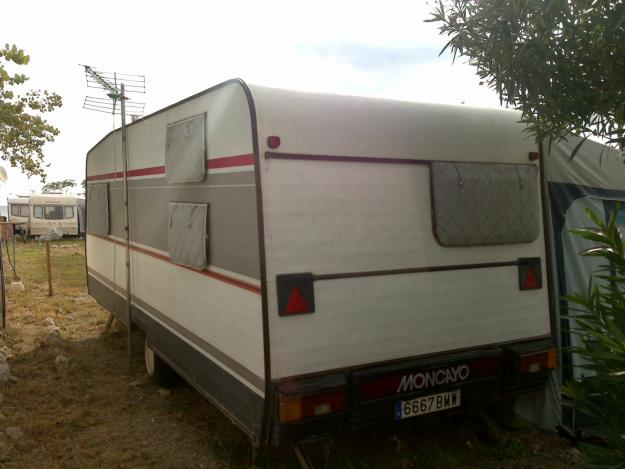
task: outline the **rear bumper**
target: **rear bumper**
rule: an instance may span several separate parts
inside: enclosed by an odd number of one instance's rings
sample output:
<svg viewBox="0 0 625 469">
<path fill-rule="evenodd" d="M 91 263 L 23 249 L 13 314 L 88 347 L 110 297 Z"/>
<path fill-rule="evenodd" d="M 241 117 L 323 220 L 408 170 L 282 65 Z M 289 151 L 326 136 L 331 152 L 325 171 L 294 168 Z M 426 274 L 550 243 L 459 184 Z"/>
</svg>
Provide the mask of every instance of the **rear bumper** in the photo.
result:
<svg viewBox="0 0 625 469">
<path fill-rule="evenodd" d="M 281 422 L 277 411 L 272 419 L 271 445 L 284 446 L 316 439 L 340 432 L 360 430 L 376 426 L 386 426 L 400 423 L 396 417 L 396 406 L 401 402 L 446 392 L 460 390 L 461 405 L 453 410 L 481 405 L 516 394 L 542 388 L 546 383 L 549 370 L 542 370 L 522 375 L 518 371 L 519 356 L 524 353 L 552 348 L 551 340 L 539 340 L 454 353 L 442 354 L 376 366 L 370 366 L 342 372 L 302 379 L 291 379 L 274 382 L 274 409 L 278 409 L 280 397 L 288 386 L 289 394 L 301 383 L 301 394 L 321 393 L 340 389 L 344 390 L 346 399 L 343 411 L 290 423 Z"/>
</svg>

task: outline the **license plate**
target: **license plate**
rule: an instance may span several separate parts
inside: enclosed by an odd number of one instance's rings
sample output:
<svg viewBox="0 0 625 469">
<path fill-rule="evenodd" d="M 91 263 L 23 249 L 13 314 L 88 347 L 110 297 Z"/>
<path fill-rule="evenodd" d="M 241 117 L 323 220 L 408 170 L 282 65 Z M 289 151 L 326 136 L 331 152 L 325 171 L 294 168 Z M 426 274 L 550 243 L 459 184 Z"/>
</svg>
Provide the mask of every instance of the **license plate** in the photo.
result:
<svg viewBox="0 0 625 469">
<path fill-rule="evenodd" d="M 411 400 L 401 401 L 397 401 L 395 405 L 395 419 L 399 420 L 416 416 L 461 406 L 461 390 L 455 390 L 416 398 Z"/>
</svg>

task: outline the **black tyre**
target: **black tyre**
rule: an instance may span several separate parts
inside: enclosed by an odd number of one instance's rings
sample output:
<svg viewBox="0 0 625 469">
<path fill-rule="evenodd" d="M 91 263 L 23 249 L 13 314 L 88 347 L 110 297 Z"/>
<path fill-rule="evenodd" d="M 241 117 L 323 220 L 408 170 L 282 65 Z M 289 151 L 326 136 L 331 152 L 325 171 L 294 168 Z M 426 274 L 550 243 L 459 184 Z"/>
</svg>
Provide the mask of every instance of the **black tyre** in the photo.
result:
<svg viewBox="0 0 625 469">
<path fill-rule="evenodd" d="M 153 383 L 165 387 L 169 387 L 175 384 L 179 379 L 178 375 L 149 345 L 146 338 L 144 345 L 144 355 L 146 370 Z"/>
</svg>

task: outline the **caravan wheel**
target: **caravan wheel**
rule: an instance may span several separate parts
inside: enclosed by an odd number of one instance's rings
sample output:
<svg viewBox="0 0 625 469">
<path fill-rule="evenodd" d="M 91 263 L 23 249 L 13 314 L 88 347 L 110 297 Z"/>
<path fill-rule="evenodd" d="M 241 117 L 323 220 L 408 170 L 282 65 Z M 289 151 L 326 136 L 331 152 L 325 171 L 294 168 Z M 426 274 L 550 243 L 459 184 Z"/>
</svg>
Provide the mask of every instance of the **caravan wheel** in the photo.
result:
<svg viewBox="0 0 625 469">
<path fill-rule="evenodd" d="M 148 344 L 147 338 L 144 343 L 144 354 L 146 370 L 152 381 L 155 384 L 166 387 L 172 386 L 178 379 L 178 375 L 164 360 L 160 358 Z"/>
</svg>

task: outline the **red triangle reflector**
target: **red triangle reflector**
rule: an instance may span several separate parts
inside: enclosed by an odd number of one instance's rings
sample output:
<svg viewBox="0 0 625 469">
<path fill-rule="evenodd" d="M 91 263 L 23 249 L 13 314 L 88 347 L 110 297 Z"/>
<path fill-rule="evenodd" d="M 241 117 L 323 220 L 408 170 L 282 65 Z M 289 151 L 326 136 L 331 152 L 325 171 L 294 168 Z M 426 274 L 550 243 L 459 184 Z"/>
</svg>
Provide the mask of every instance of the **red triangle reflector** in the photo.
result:
<svg viewBox="0 0 625 469">
<path fill-rule="evenodd" d="M 523 289 L 536 289 L 539 287 L 538 280 L 535 273 L 533 268 L 528 268 L 527 271 L 526 277 L 524 282 Z"/>
<path fill-rule="evenodd" d="M 289 298 L 286 307 L 285 314 L 306 313 L 310 311 L 310 307 L 304 296 L 301 291 L 298 287 L 293 287 Z"/>
</svg>

